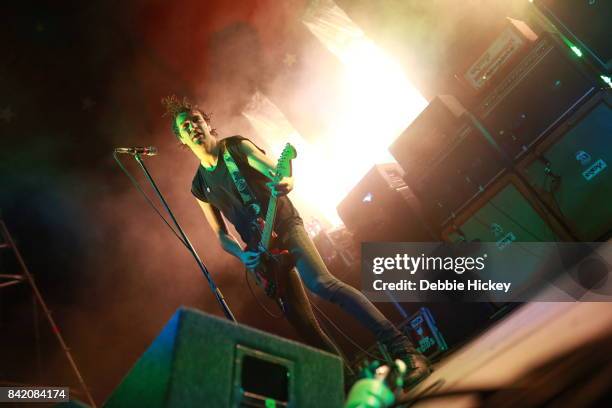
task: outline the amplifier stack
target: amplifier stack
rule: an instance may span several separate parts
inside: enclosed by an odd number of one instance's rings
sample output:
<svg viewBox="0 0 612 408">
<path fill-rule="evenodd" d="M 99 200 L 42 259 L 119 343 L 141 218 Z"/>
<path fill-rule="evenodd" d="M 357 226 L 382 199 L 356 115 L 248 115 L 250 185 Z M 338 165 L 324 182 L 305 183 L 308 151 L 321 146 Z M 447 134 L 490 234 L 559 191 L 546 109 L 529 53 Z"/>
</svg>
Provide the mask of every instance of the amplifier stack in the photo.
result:
<svg viewBox="0 0 612 408">
<path fill-rule="evenodd" d="M 547 33 L 542 35 L 536 45 L 499 85 L 493 88 L 475 109 L 475 114 L 482 122 L 500 148 L 513 160 L 518 160 L 528 151 L 566 118 L 574 110 L 595 93 L 597 86 L 592 74 L 585 70 L 576 56 L 566 47 L 560 45 L 558 40 L 553 34 Z"/>
<path fill-rule="evenodd" d="M 567 225 L 577 239 L 581 241 L 595 241 L 608 238 L 612 229 L 612 164 L 612 91 L 601 91 L 592 97 L 517 165 L 519 172 L 549 209 Z"/>
<path fill-rule="evenodd" d="M 429 218 L 435 222 L 438 229 L 455 217 L 458 212 L 481 193 L 505 171 L 502 159 L 487 140 L 486 136 L 473 118 L 453 96 L 443 95 L 435 98 L 428 106 L 388 149 L 405 171 L 404 179 L 423 203 Z"/>
<path fill-rule="evenodd" d="M 411 206 L 402 200 L 378 201 L 378 206 L 370 205 L 368 193 L 389 183 L 380 178 L 374 180 L 371 171 L 338 207 L 339 216 L 360 241 L 425 241 L 429 236 L 449 241 L 467 240 L 496 241 L 504 237 L 519 241 L 593 241 L 607 238 L 612 230 L 612 131 L 612 114 L 610 90 L 602 90 L 601 73 L 568 46 L 567 38 L 563 33 L 541 32 L 538 36 L 522 22 L 508 19 L 509 25 L 482 55 L 457 76 L 472 89 L 474 97 L 467 110 L 454 96 L 441 95 L 433 99 L 428 106 L 388 148 L 398 163 L 405 187 L 414 196 Z M 609 42 L 603 42 L 580 22 L 572 31 L 576 36 L 586 32 L 582 45 L 589 44 L 593 54 L 609 69 Z M 574 27 L 566 4 L 561 7 L 553 4 L 570 2 L 541 0 L 535 4 L 554 18 L 558 26 L 562 20 L 564 30 Z M 415 228 L 414 217 L 420 217 L 420 224 L 429 228 Z M 599 5 L 603 15 L 610 12 L 610 6 Z"/>
</svg>

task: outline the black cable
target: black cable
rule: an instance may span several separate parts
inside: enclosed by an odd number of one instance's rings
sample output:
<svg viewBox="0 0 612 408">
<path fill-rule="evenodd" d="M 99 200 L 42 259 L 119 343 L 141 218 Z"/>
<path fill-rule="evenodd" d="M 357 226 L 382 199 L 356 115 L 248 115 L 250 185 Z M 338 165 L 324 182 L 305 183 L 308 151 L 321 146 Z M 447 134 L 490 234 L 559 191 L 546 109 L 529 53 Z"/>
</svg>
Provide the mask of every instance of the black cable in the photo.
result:
<svg viewBox="0 0 612 408">
<path fill-rule="evenodd" d="M 258 305 L 270 316 L 273 318 L 278 319 L 285 317 L 282 313 L 277 315 L 272 312 L 260 301 L 258 297 L 253 290 L 253 289 L 248 278 L 248 271 L 245 267 L 245 280 L 251 294 L 255 300 Z"/>
<path fill-rule="evenodd" d="M 160 201 L 164 206 L 166 211 L 172 220 L 181 236 L 175 231 L 152 203 L 150 199 L 144 193 L 138 184 L 127 171 L 118 159 L 115 151 L 113 156 L 120 167 L 136 187 L 138 191 L 142 193 L 146 200 L 160 217 L 179 239 L 194 258 L 199 268 L 208 282 L 210 288 L 223 311 L 226 318 L 234 323 L 237 323 L 236 319 L 224 298 L 221 290 L 217 287 L 208 270 L 200 258 L 187 236 L 183 231 L 168 204 L 138 153 L 134 154 L 135 159 L 142 169 Z"/>
<path fill-rule="evenodd" d="M 137 190 L 139 191 L 146 201 L 153 209 L 181 243 L 189 250 L 189 247 L 178 234 L 175 230 L 157 208 L 152 201 L 142 189 L 140 185 L 123 165 L 119 159 L 116 152 L 114 152 L 113 157 L 121 169 L 132 183 Z M 277 315 L 270 311 L 259 299 L 254 292 L 248 279 L 248 272 L 245 268 L 245 280 L 251 294 L 259 306 L 270 316 L 278 319 L 283 318 L 282 314 Z"/>
<path fill-rule="evenodd" d="M 357 343 L 353 340 L 339 327 L 332 321 L 330 317 L 325 314 L 316 304 L 315 302 L 310 302 L 314 308 L 327 322 L 330 325 L 348 341 L 354 346 L 369 357 L 378 361 L 379 357 L 374 355 L 367 350 L 363 348 Z"/>
<path fill-rule="evenodd" d="M 520 171 L 512 167 L 513 171 L 519 179 L 526 187 L 534 198 L 535 202 L 543 213 L 547 221 L 550 223 L 551 217 L 554 219 L 555 223 L 559 225 L 572 240 L 577 241 L 581 240 L 576 236 L 571 228 L 565 222 L 563 214 L 556 214 L 555 211 L 551 210 L 547 204 L 543 201 L 538 192 L 533 186 Z M 544 157 L 543 160 L 545 164 L 548 160 Z M 560 176 L 557 176 L 559 179 L 560 181 Z"/>
<path fill-rule="evenodd" d="M 551 170 L 552 164 L 543 154 L 539 154 L 536 159 L 543 163 L 544 167 L 543 176 L 544 174 L 544 179 L 540 187 L 542 194 L 550 196 L 551 201 L 557 211 L 563 218 L 568 219 L 561 207 L 556 195 L 556 193 L 559 189 L 562 181 L 562 177 Z M 537 199 L 539 207 L 544 206 L 544 214 L 546 214 L 546 219 L 551 223 L 551 217 L 547 214 L 549 209 L 547 203 L 540 202 Z M 569 231 L 572 231 L 564 222 L 562 225 Z"/>
<path fill-rule="evenodd" d="M 557 195 L 562 182 L 562 177 L 552 171 L 550 161 L 541 155 L 537 158 L 545 164 L 544 174 L 545 180 L 542 189 L 544 193 L 549 195 L 555 208 L 562 217 L 566 219 L 569 219 L 564 212 L 558 200 Z M 550 183 L 546 183 L 547 180 Z"/>
<path fill-rule="evenodd" d="M 121 169 L 126 175 L 132 183 L 137 190 L 139 191 L 146 201 L 153 209 L 173 233 L 176 237 L 185 247 L 189 248 L 186 242 L 180 237 L 176 231 L 170 224 L 167 220 L 161 213 L 152 201 L 142 189 L 139 184 L 122 164 L 117 155 L 117 152 L 113 152 L 113 156 L 115 160 L 118 164 Z"/>
</svg>

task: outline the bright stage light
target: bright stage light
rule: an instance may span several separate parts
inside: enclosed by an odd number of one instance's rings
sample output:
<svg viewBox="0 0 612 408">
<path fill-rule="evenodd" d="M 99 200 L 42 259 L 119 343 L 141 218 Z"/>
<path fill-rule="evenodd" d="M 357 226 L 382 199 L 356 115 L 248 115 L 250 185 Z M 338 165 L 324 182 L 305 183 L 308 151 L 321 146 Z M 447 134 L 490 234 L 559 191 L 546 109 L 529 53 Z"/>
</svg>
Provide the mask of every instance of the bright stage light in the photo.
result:
<svg viewBox="0 0 612 408">
<path fill-rule="evenodd" d="M 345 73 L 340 104 L 337 111 L 335 125 L 318 139 L 318 149 L 321 155 L 334 170 L 328 188 L 320 191 L 315 203 L 333 224 L 339 224 L 339 219 L 335 209 L 338 204 L 374 164 L 393 161 L 387 148 L 425 107 L 427 103 L 423 97 L 408 81 L 400 65 L 372 42 L 365 35 L 340 8 L 330 1 L 318 2 L 317 8 L 309 10 L 304 17 L 303 22 L 323 44 L 343 62 Z M 317 179 L 306 181 L 317 185 Z"/>
<path fill-rule="evenodd" d="M 263 95 L 257 94 L 244 114 L 272 148 L 272 156 L 278 155 L 287 141 L 293 143 L 299 152 L 294 164 L 296 183 L 292 197 L 303 213 L 315 214 L 334 226 L 341 223 L 336 211 L 339 203 L 374 164 L 394 161 L 388 151 L 388 146 L 426 106 L 426 101 L 406 78 L 401 67 L 370 40 L 365 35 L 340 8 L 330 1 L 319 1 L 316 9 L 311 9 L 304 17 L 303 22 L 311 31 L 344 65 L 344 76 L 333 125 L 314 140 L 307 142 L 300 136 L 277 108 Z"/>
<path fill-rule="evenodd" d="M 325 206 L 318 206 L 319 192 L 324 189 L 329 171 L 326 160 L 321 158 L 321 153 L 318 147 L 309 143 L 297 132 L 279 109 L 263 94 L 256 92 L 252 98 L 250 103 L 242 113 L 247 118 L 258 134 L 262 136 L 269 147 L 268 155 L 274 160 L 279 157 L 286 143 L 290 143 L 297 149 L 297 158 L 292 163 L 292 169 L 295 176 L 295 188 L 291 195 L 292 200 L 299 209 L 306 221 L 311 218 L 335 224 L 339 222 L 337 215 L 325 211 Z M 321 183 L 312 182 L 316 180 Z"/>
</svg>

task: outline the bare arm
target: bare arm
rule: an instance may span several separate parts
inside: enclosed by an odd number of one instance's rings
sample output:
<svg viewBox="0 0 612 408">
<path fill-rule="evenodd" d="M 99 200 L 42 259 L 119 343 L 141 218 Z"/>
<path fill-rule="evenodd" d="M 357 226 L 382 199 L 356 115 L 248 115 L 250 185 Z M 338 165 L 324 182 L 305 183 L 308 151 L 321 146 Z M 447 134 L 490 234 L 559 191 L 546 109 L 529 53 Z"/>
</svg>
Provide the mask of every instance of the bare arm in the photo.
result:
<svg viewBox="0 0 612 408">
<path fill-rule="evenodd" d="M 267 156 L 260 151 L 253 143 L 247 140 L 243 140 L 240 145 L 240 149 L 247 157 L 249 165 L 256 170 L 267 177 L 271 180 L 274 178 L 276 168 L 276 164 Z M 268 184 L 274 195 L 287 195 L 293 188 L 294 182 L 292 177 L 283 177 L 278 184 Z"/>
<path fill-rule="evenodd" d="M 208 203 L 196 199 L 205 216 L 206 219 L 213 230 L 219 239 L 222 247 L 225 251 L 233 255 L 239 259 L 248 267 L 251 268 L 255 267 L 259 261 L 259 254 L 255 252 L 243 251 L 240 245 L 234 237 L 228 232 L 227 227 L 218 209 Z"/>
</svg>

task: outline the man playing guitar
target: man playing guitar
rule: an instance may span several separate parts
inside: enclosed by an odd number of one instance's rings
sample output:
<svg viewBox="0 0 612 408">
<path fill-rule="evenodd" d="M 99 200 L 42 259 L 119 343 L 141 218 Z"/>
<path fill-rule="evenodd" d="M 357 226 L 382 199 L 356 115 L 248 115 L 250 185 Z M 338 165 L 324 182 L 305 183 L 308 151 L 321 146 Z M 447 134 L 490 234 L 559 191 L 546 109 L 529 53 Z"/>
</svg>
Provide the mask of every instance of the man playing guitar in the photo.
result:
<svg viewBox="0 0 612 408">
<path fill-rule="evenodd" d="M 411 385 L 425 378 L 430 372 L 429 363 L 413 346 L 410 342 L 362 293 L 331 275 L 305 229 L 299 214 L 286 195 L 293 189 L 293 176 L 277 173 L 276 164 L 266 156 L 264 152 L 247 139 L 240 136 L 218 139 L 215 129 L 210 126 L 210 118 L 197 107 L 186 100 L 171 96 L 161 100 L 172 119 L 172 129 L 179 141 L 190 150 L 200 161 L 191 189 L 208 222 L 217 235 L 224 250 L 238 258 L 251 272 L 257 269 L 265 254 L 257 245 L 249 244 L 245 250 L 228 232 L 222 215 L 233 224 L 245 243 L 259 242 L 261 235 L 261 227 L 256 220 L 266 214 L 271 195 L 275 198 L 276 208 L 273 229 L 276 234 L 276 246 L 288 251 L 295 267 L 279 271 L 276 276 L 266 278 L 277 279 L 278 291 L 272 291 L 272 295 L 282 297 L 282 307 L 285 316 L 305 342 L 310 345 L 340 355 L 334 344 L 318 325 L 301 282 L 314 294 L 337 305 L 356 318 L 384 344 L 392 357 L 401 359 L 407 364 L 408 370 L 405 385 Z M 252 204 L 245 200 L 243 192 L 239 191 L 231 163 L 235 163 L 253 199 Z M 232 157 L 230 162 L 226 161 L 227 153 Z"/>
</svg>

